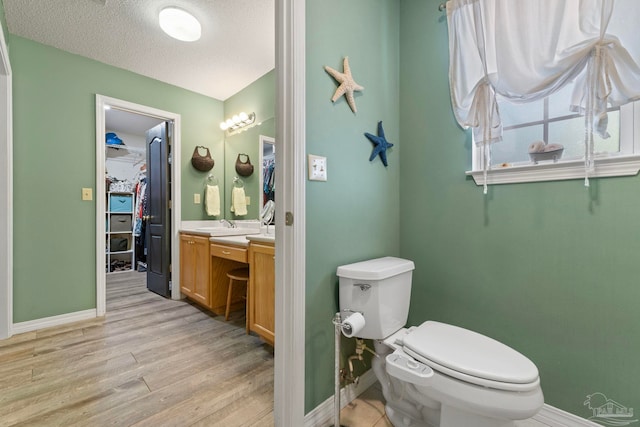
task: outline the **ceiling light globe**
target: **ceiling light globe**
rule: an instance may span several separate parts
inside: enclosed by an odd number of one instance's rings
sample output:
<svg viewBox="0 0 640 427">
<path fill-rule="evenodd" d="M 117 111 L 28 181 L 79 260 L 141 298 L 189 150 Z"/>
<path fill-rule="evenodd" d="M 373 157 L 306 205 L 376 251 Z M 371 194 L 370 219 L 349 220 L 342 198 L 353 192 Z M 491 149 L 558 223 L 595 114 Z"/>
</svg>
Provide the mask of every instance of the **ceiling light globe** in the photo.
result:
<svg viewBox="0 0 640 427">
<path fill-rule="evenodd" d="M 187 12 L 181 9 L 173 7 L 168 7 L 161 10 L 159 14 L 159 24 L 163 31 L 173 38 L 183 41 L 195 41 L 200 39 L 201 35 L 201 25 L 195 17 Z"/>
</svg>

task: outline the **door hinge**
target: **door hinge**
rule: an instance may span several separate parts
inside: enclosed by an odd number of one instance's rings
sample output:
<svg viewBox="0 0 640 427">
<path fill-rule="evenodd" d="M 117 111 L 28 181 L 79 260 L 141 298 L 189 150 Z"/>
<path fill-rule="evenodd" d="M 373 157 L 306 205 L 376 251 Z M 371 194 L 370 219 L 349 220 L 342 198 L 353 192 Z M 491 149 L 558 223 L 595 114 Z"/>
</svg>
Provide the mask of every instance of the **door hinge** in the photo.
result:
<svg viewBox="0 0 640 427">
<path fill-rule="evenodd" d="M 285 215 L 285 225 L 290 226 L 292 226 L 294 221 L 294 217 L 292 212 L 286 212 Z"/>
<path fill-rule="evenodd" d="M 169 289 L 171 292 L 172 288 L 172 282 L 170 279 L 169 284 Z"/>
<path fill-rule="evenodd" d="M 168 203 L 168 209 L 171 210 L 172 208 L 172 200 L 169 200 Z"/>
</svg>

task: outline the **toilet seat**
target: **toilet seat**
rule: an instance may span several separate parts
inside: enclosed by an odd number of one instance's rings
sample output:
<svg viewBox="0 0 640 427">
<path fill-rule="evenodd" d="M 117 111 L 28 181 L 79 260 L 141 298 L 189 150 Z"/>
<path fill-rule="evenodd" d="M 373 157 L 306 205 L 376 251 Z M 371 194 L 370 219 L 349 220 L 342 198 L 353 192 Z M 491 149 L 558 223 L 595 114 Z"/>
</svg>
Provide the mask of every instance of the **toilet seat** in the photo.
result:
<svg viewBox="0 0 640 427">
<path fill-rule="evenodd" d="M 435 370 L 452 377 L 474 384 L 501 390 L 514 391 L 527 391 L 539 387 L 539 377 L 537 368 L 530 360 L 515 350 L 493 339 L 466 329 L 434 321 L 427 321 L 418 327 L 410 329 L 408 333 L 402 338 L 402 347 L 407 354 L 426 364 Z"/>
</svg>

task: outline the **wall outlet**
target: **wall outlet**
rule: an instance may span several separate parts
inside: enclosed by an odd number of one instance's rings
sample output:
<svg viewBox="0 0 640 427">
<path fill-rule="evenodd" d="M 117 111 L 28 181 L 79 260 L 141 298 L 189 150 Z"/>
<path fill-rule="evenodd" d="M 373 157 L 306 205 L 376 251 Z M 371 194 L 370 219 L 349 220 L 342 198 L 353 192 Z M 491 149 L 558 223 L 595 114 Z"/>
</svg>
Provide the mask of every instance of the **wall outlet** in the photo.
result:
<svg viewBox="0 0 640 427">
<path fill-rule="evenodd" d="M 248 207 L 250 204 L 250 196 L 245 196 L 245 202 Z"/>
<path fill-rule="evenodd" d="M 194 204 L 200 204 L 201 202 L 201 195 L 197 193 L 194 193 Z"/>
<path fill-rule="evenodd" d="M 90 201 L 93 199 L 92 194 L 92 188 L 82 188 L 82 200 L 85 201 Z"/>
<path fill-rule="evenodd" d="M 326 157 L 319 156 L 308 154 L 308 180 L 327 181 L 327 161 Z"/>
</svg>

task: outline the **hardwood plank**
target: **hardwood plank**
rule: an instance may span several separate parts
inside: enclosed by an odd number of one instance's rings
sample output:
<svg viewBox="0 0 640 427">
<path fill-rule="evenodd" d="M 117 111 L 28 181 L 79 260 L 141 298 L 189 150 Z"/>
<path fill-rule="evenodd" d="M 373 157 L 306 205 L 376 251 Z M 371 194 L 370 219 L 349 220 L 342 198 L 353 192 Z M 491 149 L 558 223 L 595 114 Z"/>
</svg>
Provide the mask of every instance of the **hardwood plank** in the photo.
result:
<svg viewBox="0 0 640 427">
<path fill-rule="evenodd" d="M 253 425 L 255 426 L 264 425 L 265 418 L 272 419 L 273 409 L 273 382 L 268 382 L 267 384 L 243 395 L 240 399 L 235 400 L 230 404 L 190 425 L 190 427 L 237 427 Z"/>
<path fill-rule="evenodd" d="M 210 425 L 217 418 L 228 420 L 229 425 L 273 426 L 272 412 L 273 388 L 273 348 L 263 343 L 258 337 L 245 334 L 244 313 L 240 312 L 230 322 L 187 301 L 174 301 L 163 298 L 146 290 L 144 273 L 131 272 L 107 275 L 107 315 L 103 317 L 18 335 L 0 342 L 0 426 L 18 425 L 39 426 L 165 425 L 188 426 L 193 424 Z M 240 404 L 246 397 L 252 408 Z"/>
</svg>

